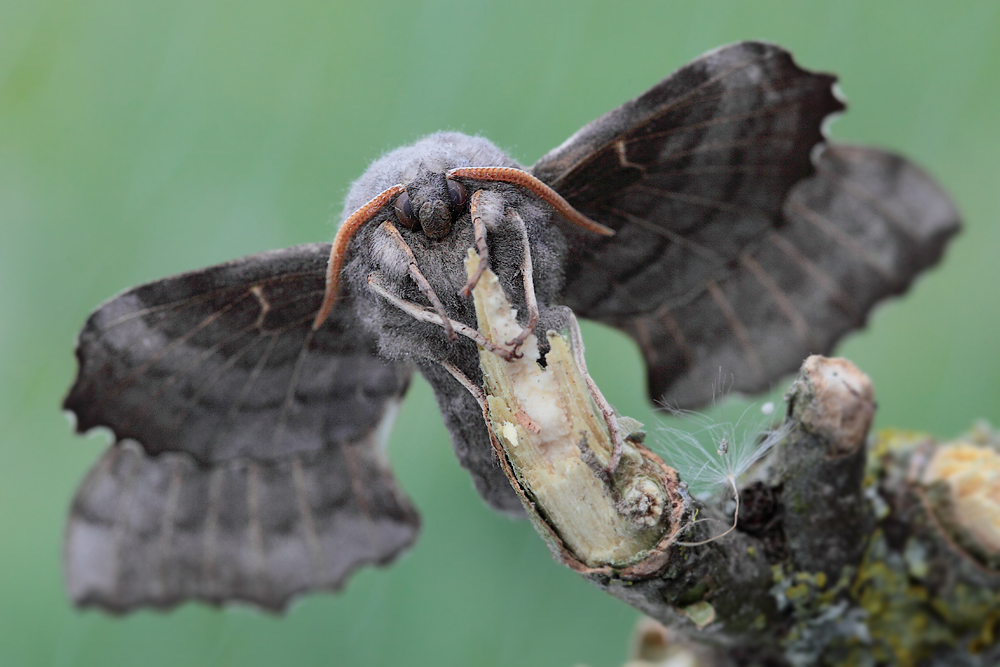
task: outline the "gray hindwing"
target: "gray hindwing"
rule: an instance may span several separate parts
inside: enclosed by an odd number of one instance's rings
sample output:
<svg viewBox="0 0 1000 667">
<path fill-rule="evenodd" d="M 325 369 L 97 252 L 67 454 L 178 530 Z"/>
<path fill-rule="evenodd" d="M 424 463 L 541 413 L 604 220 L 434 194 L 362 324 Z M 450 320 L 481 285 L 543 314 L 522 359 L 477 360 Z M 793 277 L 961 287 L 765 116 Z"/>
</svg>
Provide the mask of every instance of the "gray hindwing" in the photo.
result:
<svg viewBox="0 0 1000 667">
<path fill-rule="evenodd" d="M 958 217 L 947 196 L 931 179 L 903 160 L 877 151 L 836 147 L 822 152 L 823 124 L 829 115 L 844 108 L 833 92 L 834 77 L 801 70 L 785 50 L 770 44 L 745 42 L 716 50 L 690 63 L 641 96 L 597 119 L 537 162 L 531 171 L 557 189 L 579 211 L 617 230 L 615 237 L 596 239 L 571 230 L 563 301 L 579 314 L 621 328 L 634 337 L 643 350 L 649 370 L 649 389 L 652 400 L 690 409 L 710 401 L 721 369 L 736 391 L 760 391 L 795 368 L 808 353 L 827 353 L 844 333 L 863 324 L 868 311 L 881 297 L 903 291 L 917 274 L 939 258 L 946 241 L 958 228 Z"/>
<path fill-rule="evenodd" d="M 329 244 L 310 244 L 260 254 L 130 289 L 102 305 L 87 321 L 78 341 L 79 374 L 65 402 L 82 432 L 101 425 L 112 430 L 116 441 L 91 471 L 75 497 L 67 530 L 66 569 L 73 600 L 122 612 L 138 605 L 169 606 L 189 598 L 215 602 L 237 599 L 280 610 L 296 592 L 340 587 L 348 573 L 363 563 L 384 563 L 415 540 L 420 520 L 389 469 L 383 442 L 412 373 L 408 365 L 379 359 L 372 337 L 359 329 L 350 296 L 342 298 L 329 320 L 315 332 L 311 326 L 324 292 Z"/>
</svg>

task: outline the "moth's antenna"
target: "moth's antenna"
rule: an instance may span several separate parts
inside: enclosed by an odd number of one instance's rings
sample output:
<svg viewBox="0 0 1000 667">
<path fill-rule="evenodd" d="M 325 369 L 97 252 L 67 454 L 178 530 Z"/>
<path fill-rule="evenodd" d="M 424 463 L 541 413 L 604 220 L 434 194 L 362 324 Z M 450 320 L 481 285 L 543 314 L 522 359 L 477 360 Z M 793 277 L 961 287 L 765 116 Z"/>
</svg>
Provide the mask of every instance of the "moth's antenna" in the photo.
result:
<svg viewBox="0 0 1000 667">
<path fill-rule="evenodd" d="M 590 232 L 604 236 L 611 236 L 615 234 L 614 230 L 590 219 L 578 211 L 553 189 L 530 173 L 516 168 L 495 166 L 493 167 L 471 167 L 450 169 L 446 174 L 447 178 L 466 178 L 474 180 L 507 182 L 525 188 L 550 205 L 570 222 Z"/>
<path fill-rule="evenodd" d="M 326 285 L 323 302 L 312 326 L 312 330 L 317 330 L 326 320 L 335 304 L 338 292 L 340 274 L 349 242 L 361 226 L 368 221 L 397 195 L 406 189 L 403 184 L 397 184 L 380 193 L 349 216 L 341 225 L 338 230 L 333 242 L 327 268 Z"/>
</svg>

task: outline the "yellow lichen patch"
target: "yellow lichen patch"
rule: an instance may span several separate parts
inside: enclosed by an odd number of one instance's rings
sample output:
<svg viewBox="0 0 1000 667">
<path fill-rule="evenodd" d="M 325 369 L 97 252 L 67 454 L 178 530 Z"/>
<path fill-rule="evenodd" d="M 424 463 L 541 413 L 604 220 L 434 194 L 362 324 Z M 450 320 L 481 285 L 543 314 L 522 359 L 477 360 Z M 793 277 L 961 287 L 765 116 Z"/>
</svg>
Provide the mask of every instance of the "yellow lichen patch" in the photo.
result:
<svg viewBox="0 0 1000 667">
<path fill-rule="evenodd" d="M 865 473 L 864 486 L 870 488 L 876 486 L 882 473 L 886 459 L 915 448 L 920 444 L 928 442 L 931 438 L 925 433 L 901 429 L 882 429 L 877 432 L 869 445 L 868 460 Z M 888 512 L 889 508 L 876 499 L 876 511 L 879 519 L 884 518 L 884 513 Z"/>
<path fill-rule="evenodd" d="M 774 582 L 771 592 L 778 599 L 780 604 L 789 604 L 795 609 L 796 613 L 804 617 L 813 614 L 817 607 L 826 605 L 835 600 L 847 587 L 847 580 L 843 579 L 833 588 L 825 591 L 828 581 L 827 575 L 822 572 L 811 573 L 806 571 L 790 573 L 780 564 L 772 565 L 772 578 Z"/>
<path fill-rule="evenodd" d="M 787 590 L 786 588 L 785 595 L 788 600 L 793 602 L 805 598 L 810 592 L 809 585 L 802 583 L 791 586 Z"/>
<path fill-rule="evenodd" d="M 936 484 L 943 484 L 948 488 L 947 502 L 935 508 L 936 513 L 947 514 L 945 523 L 965 534 L 956 536 L 963 542 L 966 536 L 989 560 L 1000 556 L 1000 455 L 992 448 L 960 442 L 939 446 L 923 473 L 922 482 L 929 487 Z"/>
<path fill-rule="evenodd" d="M 878 431 L 874 440 L 870 447 L 870 455 L 881 456 L 894 452 L 910 449 L 918 443 L 927 441 L 929 437 L 926 433 L 902 429 L 889 428 Z"/>
<path fill-rule="evenodd" d="M 859 606 L 867 612 L 866 625 L 871 637 L 863 643 L 863 652 L 874 656 L 877 660 L 904 666 L 912 666 L 929 657 L 940 647 L 954 645 L 956 637 L 953 631 L 932 609 L 933 601 L 925 587 L 914 584 L 905 571 L 905 567 L 890 567 L 888 561 L 898 557 L 889 548 L 881 531 L 875 531 L 851 588 L 851 595 Z"/>
<path fill-rule="evenodd" d="M 968 648 L 969 652 L 973 654 L 981 653 L 995 644 L 997 639 L 997 631 L 1000 626 L 1000 610 L 995 610 L 988 614 L 979 634 L 969 643 Z"/>
</svg>

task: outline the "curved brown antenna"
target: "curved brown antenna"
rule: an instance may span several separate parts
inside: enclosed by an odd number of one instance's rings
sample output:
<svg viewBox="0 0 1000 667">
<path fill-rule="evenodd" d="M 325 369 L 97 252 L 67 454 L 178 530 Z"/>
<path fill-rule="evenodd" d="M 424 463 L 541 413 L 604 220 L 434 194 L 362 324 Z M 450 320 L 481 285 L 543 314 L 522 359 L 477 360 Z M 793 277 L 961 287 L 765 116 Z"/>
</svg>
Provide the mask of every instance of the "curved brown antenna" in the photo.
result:
<svg viewBox="0 0 1000 667">
<path fill-rule="evenodd" d="M 323 302 L 312 326 L 313 330 L 318 329 L 325 321 L 329 315 L 336 301 L 338 291 L 340 274 L 346 254 L 347 248 L 350 241 L 363 224 L 367 222 L 397 195 L 406 189 L 403 184 L 397 184 L 385 190 L 373 198 L 350 215 L 340 226 L 334 239 L 327 268 L 326 285 Z"/>
<path fill-rule="evenodd" d="M 468 167 L 451 169 L 445 174 L 449 178 L 466 178 L 476 180 L 505 182 L 521 186 L 533 193 L 551 206 L 573 224 L 593 233 L 605 236 L 611 236 L 615 234 L 614 230 L 590 219 L 579 212 L 554 190 L 543 182 L 528 172 L 520 169 L 508 167 Z"/>
</svg>

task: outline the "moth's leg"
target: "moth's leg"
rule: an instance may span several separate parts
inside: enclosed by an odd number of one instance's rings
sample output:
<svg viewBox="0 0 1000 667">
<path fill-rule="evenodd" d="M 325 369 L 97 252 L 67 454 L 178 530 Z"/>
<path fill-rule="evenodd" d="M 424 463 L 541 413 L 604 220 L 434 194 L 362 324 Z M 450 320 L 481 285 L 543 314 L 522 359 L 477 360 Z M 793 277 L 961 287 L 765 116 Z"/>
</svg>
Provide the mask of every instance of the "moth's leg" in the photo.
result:
<svg viewBox="0 0 1000 667">
<path fill-rule="evenodd" d="M 448 338 L 452 342 L 456 341 L 458 337 L 442 303 L 425 277 L 420 271 L 412 250 L 392 223 L 387 220 L 380 227 L 393 238 L 407 256 L 409 274 L 416 283 L 422 294 L 429 300 L 438 316 Z"/>
<path fill-rule="evenodd" d="M 476 249 L 479 259 L 478 266 L 458 294 L 463 297 L 468 297 L 478 282 L 489 263 L 489 252 L 487 242 L 487 228 L 483 219 L 482 190 L 477 190 L 470 199 L 470 212 L 474 228 Z"/>
<path fill-rule="evenodd" d="M 480 405 L 484 412 L 484 416 L 488 415 L 488 407 L 486 394 L 484 390 L 469 379 L 467 375 L 451 362 L 441 360 L 437 362 L 443 367 L 470 392 Z"/>
<path fill-rule="evenodd" d="M 482 410 L 485 424 L 490 436 L 491 444 L 493 445 L 495 456 L 503 458 L 503 453 L 502 448 L 496 435 L 493 430 L 489 417 L 489 409 L 486 394 L 484 390 L 473 382 L 456 366 L 450 362 L 441 360 L 439 363 L 461 384 L 469 391 L 479 404 Z"/>
<path fill-rule="evenodd" d="M 621 459 L 623 447 L 623 438 L 613 409 L 603 396 L 588 373 L 584 354 L 584 345 L 578 323 L 574 317 L 568 317 L 568 327 L 572 351 L 578 368 L 585 379 L 592 397 L 601 412 L 608 429 L 613 446 L 612 453 L 605 471 L 608 479 L 612 478 L 616 472 Z"/>
<path fill-rule="evenodd" d="M 528 336 L 532 334 L 539 321 L 539 312 L 533 282 L 532 257 L 526 227 L 523 220 L 515 209 L 508 209 L 509 213 L 520 231 L 523 247 L 523 255 L 521 268 L 526 305 L 529 317 L 526 325 L 515 338 L 507 343 L 515 352 Z"/>
<path fill-rule="evenodd" d="M 371 272 L 367 278 L 367 283 L 372 290 L 401 310 L 405 312 L 415 319 L 445 327 L 442 323 L 442 316 L 437 312 L 420 305 L 403 300 L 390 292 L 382 282 L 382 276 L 380 272 Z M 444 318 L 453 331 L 472 340 L 488 351 L 506 360 L 511 360 L 514 356 L 513 352 L 497 345 L 487 339 L 481 332 L 455 320 L 445 317 Z"/>
</svg>

